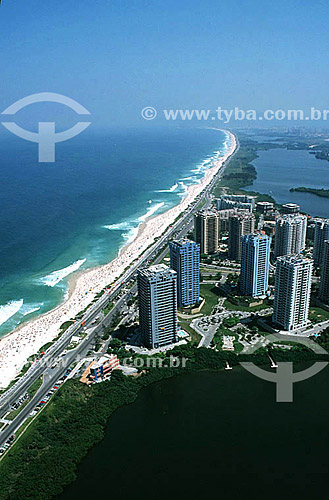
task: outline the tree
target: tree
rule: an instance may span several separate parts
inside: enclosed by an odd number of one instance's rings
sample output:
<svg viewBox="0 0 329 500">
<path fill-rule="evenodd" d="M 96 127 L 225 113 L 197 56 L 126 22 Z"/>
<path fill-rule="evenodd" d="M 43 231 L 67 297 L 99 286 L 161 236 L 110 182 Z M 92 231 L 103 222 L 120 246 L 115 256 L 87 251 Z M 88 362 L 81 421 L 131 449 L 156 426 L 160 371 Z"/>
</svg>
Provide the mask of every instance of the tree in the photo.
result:
<svg viewBox="0 0 329 500">
<path fill-rule="evenodd" d="M 121 348 L 123 344 L 122 341 L 117 338 L 114 338 L 110 341 L 109 346 L 113 349 L 117 349 Z"/>
</svg>

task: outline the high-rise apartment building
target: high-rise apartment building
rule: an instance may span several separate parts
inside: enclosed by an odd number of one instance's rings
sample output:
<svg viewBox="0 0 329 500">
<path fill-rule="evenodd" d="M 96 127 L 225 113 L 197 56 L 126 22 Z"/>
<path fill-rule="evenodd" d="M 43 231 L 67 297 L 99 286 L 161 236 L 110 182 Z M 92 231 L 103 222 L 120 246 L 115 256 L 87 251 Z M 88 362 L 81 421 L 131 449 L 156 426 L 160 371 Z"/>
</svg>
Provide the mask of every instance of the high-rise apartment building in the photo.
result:
<svg viewBox="0 0 329 500">
<path fill-rule="evenodd" d="M 201 254 L 210 254 L 218 252 L 219 240 L 219 219 L 218 214 L 216 210 L 202 210 L 197 212 L 194 216 L 194 237 L 196 242 L 200 244 L 200 248 Z"/>
<path fill-rule="evenodd" d="M 251 214 L 239 214 L 234 216 L 229 219 L 229 228 L 228 251 L 228 258 L 237 261 L 241 260 L 241 236 L 248 234 L 252 234 L 255 229 L 255 217 Z"/>
<path fill-rule="evenodd" d="M 170 344 L 176 341 L 177 331 L 177 273 L 163 264 L 158 264 L 142 270 L 138 271 L 138 285 L 139 317 L 140 329 L 143 342 L 148 348 L 155 348 Z"/>
<path fill-rule="evenodd" d="M 170 252 L 170 266 L 177 274 L 177 289 L 178 307 L 187 307 L 195 304 L 199 302 L 200 274 L 200 245 L 197 243 L 188 239 L 181 239 L 169 242 Z"/>
<path fill-rule="evenodd" d="M 314 239 L 313 256 L 314 264 L 321 267 L 324 256 L 324 242 L 329 240 L 329 219 L 315 219 L 314 222 L 315 223 L 314 230 Z"/>
<path fill-rule="evenodd" d="M 280 326 L 283 330 L 292 331 L 307 326 L 308 322 L 309 306 L 310 301 L 313 261 L 298 255 L 278 257 L 276 264 L 275 290 L 273 322 Z"/>
<path fill-rule="evenodd" d="M 287 204 L 283 204 L 281 210 L 283 214 L 298 214 L 300 211 L 300 207 L 298 204 L 292 203 L 285 203 Z"/>
<path fill-rule="evenodd" d="M 238 208 L 241 209 L 245 209 L 252 213 L 255 203 L 255 199 L 253 196 L 245 195 L 222 195 L 216 202 L 217 210 L 222 210 Z"/>
<path fill-rule="evenodd" d="M 275 258 L 285 255 L 293 255 L 301 253 L 305 248 L 307 225 L 307 217 L 299 214 L 293 215 L 285 215 L 278 217 L 276 224 L 275 235 L 274 254 Z"/>
<path fill-rule="evenodd" d="M 321 272 L 320 289 L 319 293 L 320 299 L 324 301 L 325 302 L 329 302 L 329 242 L 328 240 L 324 242 L 323 249 L 323 255 Z"/>
<path fill-rule="evenodd" d="M 240 289 L 243 294 L 255 297 L 265 297 L 268 287 L 270 256 L 270 252 L 271 238 L 264 234 L 256 233 L 242 236 L 241 264 L 240 285 Z"/>
</svg>

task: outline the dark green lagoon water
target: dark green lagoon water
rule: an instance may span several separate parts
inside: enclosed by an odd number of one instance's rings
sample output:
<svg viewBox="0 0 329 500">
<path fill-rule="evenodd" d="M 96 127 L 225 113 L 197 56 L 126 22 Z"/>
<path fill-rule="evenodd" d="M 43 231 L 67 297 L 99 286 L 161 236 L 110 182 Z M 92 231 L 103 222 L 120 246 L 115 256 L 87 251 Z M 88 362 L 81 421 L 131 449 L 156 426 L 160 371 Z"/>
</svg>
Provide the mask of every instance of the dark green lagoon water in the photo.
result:
<svg viewBox="0 0 329 500">
<path fill-rule="evenodd" d="M 329 367 L 312 379 L 294 385 L 294 403 L 275 403 L 275 385 L 256 378 L 239 367 L 229 372 L 199 372 L 162 381 L 143 390 L 134 404 L 120 409 L 110 419 L 103 441 L 93 448 L 79 467 L 77 481 L 68 487 L 58 500 L 101 498 L 137 499 L 226 498 L 232 499 L 249 498 L 327 498 L 329 487 Z M 260 152 L 254 163 L 257 170 L 257 179 L 249 189 L 271 194 L 280 204 L 289 201 L 300 203 L 302 209 L 313 215 L 328 216 L 329 200 L 304 193 L 290 193 L 289 188 L 303 185 L 313 187 L 329 187 L 329 163 L 318 160 L 304 151 L 290 151 L 279 149 Z"/>
<path fill-rule="evenodd" d="M 273 498 L 275 494 L 282 498 L 327 498 L 329 483 L 329 400 L 328 396 L 329 374 L 328 368 L 313 378 L 295 385 L 293 403 L 275 403 L 275 385 L 256 378 L 241 368 L 228 372 L 199 372 L 162 381 L 143 390 L 134 404 L 119 409 L 110 420 L 103 441 L 94 447 L 78 468 L 78 480 L 69 486 L 58 499 L 63 500 L 101 498 L 117 498 L 121 499 L 146 498 L 154 499 L 171 498 Z"/>
<path fill-rule="evenodd" d="M 329 217 L 329 199 L 320 197 L 309 193 L 295 192 L 290 192 L 290 188 L 293 188 L 302 186 L 320 189 L 322 188 L 329 189 L 329 162 L 317 159 L 307 151 L 301 150 L 272 149 L 258 152 L 258 158 L 252 162 L 257 170 L 257 177 L 252 185 L 244 189 L 269 194 L 279 203 L 285 203 L 289 202 L 298 203 L 303 211 L 313 216 Z"/>
</svg>

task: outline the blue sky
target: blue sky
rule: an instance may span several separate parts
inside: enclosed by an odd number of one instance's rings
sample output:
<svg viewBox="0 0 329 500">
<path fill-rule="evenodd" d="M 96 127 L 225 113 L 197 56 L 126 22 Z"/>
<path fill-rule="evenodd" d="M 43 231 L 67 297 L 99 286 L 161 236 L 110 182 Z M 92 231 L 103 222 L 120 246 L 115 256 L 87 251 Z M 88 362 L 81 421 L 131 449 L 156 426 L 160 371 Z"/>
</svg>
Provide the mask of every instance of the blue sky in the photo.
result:
<svg viewBox="0 0 329 500">
<path fill-rule="evenodd" d="M 126 0 L 70 0 L 63 2 L 39 0 L 3 0 L 0 10 L 1 61 L 0 104 L 1 111 L 16 100 L 33 93 L 46 91 L 62 93 L 79 101 L 92 112 L 94 123 L 100 126 L 112 124 L 142 124 L 139 110 L 148 105 L 158 108 L 231 108 L 235 106 L 258 110 L 283 108 L 300 109 L 309 107 L 329 108 L 328 92 L 329 70 L 328 60 L 329 38 L 327 23 L 329 16 L 328 1 L 290 0 L 265 1 L 235 0 L 226 3 L 219 0 L 188 1 Z"/>
</svg>

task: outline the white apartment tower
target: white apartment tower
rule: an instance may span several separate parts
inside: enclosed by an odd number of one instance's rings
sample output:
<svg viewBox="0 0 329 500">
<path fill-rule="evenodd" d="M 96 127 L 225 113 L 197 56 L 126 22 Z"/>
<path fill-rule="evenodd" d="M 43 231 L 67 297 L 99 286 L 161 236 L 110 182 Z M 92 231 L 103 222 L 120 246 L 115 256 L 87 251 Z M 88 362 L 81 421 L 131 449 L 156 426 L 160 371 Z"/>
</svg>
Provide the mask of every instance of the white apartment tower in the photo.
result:
<svg viewBox="0 0 329 500">
<path fill-rule="evenodd" d="M 301 253 L 305 248 L 307 225 L 307 217 L 299 214 L 284 215 L 279 217 L 276 222 L 274 253 L 275 258 L 286 255 L 293 255 Z"/>
<path fill-rule="evenodd" d="M 313 260 L 305 258 L 300 255 L 279 256 L 276 263 L 275 288 L 273 322 L 280 326 L 283 330 L 292 331 L 307 326 L 308 322 L 309 306 L 310 301 Z"/>
</svg>

